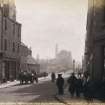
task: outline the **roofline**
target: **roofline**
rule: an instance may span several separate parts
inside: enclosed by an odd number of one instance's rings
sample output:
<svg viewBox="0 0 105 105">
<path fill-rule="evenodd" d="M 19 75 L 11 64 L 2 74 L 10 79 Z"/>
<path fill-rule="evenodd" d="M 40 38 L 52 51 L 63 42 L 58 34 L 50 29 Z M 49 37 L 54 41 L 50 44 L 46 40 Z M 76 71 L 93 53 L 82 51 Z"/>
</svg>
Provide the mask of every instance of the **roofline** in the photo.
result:
<svg viewBox="0 0 105 105">
<path fill-rule="evenodd" d="M 8 17 L 4 16 L 3 17 L 8 19 L 12 22 L 21 26 L 22 26 L 22 24 L 16 21 L 15 21 Z"/>
</svg>

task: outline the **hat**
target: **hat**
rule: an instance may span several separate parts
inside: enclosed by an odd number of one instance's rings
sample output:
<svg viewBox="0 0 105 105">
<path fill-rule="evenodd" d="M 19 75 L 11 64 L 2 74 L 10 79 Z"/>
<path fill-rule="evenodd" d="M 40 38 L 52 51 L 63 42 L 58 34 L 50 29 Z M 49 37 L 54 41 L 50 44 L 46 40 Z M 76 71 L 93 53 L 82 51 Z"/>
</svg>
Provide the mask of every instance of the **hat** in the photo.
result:
<svg viewBox="0 0 105 105">
<path fill-rule="evenodd" d="M 58 74 L 58 76 L 62 76 L 62 74 Z"/>
<path fill-rule="evenodd" d="M 75 75 L 74 71 L 72 74 L 71 72 L 71 75 Z"/>
</svg>

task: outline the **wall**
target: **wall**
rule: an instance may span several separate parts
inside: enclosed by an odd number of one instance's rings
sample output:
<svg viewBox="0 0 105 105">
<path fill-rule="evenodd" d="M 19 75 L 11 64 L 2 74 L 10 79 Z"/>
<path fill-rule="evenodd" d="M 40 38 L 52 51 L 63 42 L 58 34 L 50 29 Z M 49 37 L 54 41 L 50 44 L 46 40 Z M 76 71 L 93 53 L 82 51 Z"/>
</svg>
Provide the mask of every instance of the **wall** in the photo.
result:
<svg viewBox="0 0 105 105">
<path fill-rule="evenodd" d="M 21 41 L 21 24 L 19 24 L 16 22 L 15 22 L 8 18 L 4 17 L 3 20 L 3 40 L 2 38 L 3 42 L 3 50 L 5 53 L 5 57 L 8 57 L 15 58 L 19 57 L 19 52 Z M 5 40 L 7 40 L 7 50 L 5 50 Z M 13 49 L 13 42 L 14 44 L 14 52 Z"/>
</svg>

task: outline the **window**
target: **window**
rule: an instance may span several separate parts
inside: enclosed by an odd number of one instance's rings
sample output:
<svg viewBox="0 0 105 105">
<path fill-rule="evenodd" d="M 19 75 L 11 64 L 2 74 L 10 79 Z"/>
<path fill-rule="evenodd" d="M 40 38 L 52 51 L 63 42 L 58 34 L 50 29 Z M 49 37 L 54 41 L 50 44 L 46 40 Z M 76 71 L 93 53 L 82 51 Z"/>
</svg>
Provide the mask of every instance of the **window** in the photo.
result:
<svg viewBox="0 0 105 105">
<path fill-rule="evenodd" d="M 7 39 L 4 39 L 4 49 L 6 52 L 7 48 Z"/>
<path fill-rule="evenodd" d="M 15 34 L 15 22 L 13 25 L 13 37 Z"/>
<path fill-rule="evenodd" d="M 18 27 L 18 37 L 20 37 L 20 24 Z"/>
<path fill-rule="evenodd" d="M 7 30 L 7 20 L 5 18 L 5 30 Z"/>
<path fill-rule="evenodd" d="M 15 43 L 13 41 L 13 46 L 12 51 L 15 52 Z"/>
<path fill-rule="evenodd" d="M 3 16 L 8 17 L 9 15 L 9 5 L 7 4 L 3 4 Z"/>
<path fill-rule="evenodd" d="M 18 47 L 17 51 L 19 54 L 20 51 L 20 47 L 18 43 Z"/>
</svg>

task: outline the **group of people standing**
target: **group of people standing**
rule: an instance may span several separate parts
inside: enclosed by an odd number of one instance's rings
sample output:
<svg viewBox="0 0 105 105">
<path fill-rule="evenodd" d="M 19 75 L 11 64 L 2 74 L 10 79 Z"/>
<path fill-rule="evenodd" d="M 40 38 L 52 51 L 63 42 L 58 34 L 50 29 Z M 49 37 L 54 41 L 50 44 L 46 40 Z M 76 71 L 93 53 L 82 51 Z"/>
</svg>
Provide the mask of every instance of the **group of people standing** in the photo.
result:
<svg viewBox="0 0 105 105">
<path fill-rule="evenodd" d="M 72 98 L 75 94 L 77 97 L 80 97 L 81 93 L 85 94 L 83 95 L 86 96 L 86 93 L 88 89 L 87 90 L 88 86 L 87 87 L 89 80 L 89 76 L 85 77 L 86 76 L 81 75 L 81 73 L 78 73 L 76 77 L 74 73 L 73 72 L 67 80 L 68 87 L 68 91 L 70 94 Z M 56 79 L 56 84 L 58 89 L 58 93 L 59 95 L 63 95 L 64 93 L 64 87 L 65 81 L 63 77 L 62 78 L 62 74 L 58 74 L 58 75 L 57 79 Z M 54 79 L 55 79 L 54 72 L 52 75 L 53 78 L 54 76 L 54 78 L 52 80 L 53 83 L 55 80 L 53 80 Z"/>
<path fill-rule="evenodd" d="M 83 82 L 82 78 L 80 74 L 79 73 L 77 78 L 74 74 L 73 72 L 72 74 L 67 81 L 67 82 L 69 85 L 69 91 L 72 97 L 73 97 L 76 92 L 76 96 L 79 97 L 80 97 L 80 93 L 82 92 L 83 86 Z"/>
</svg>

